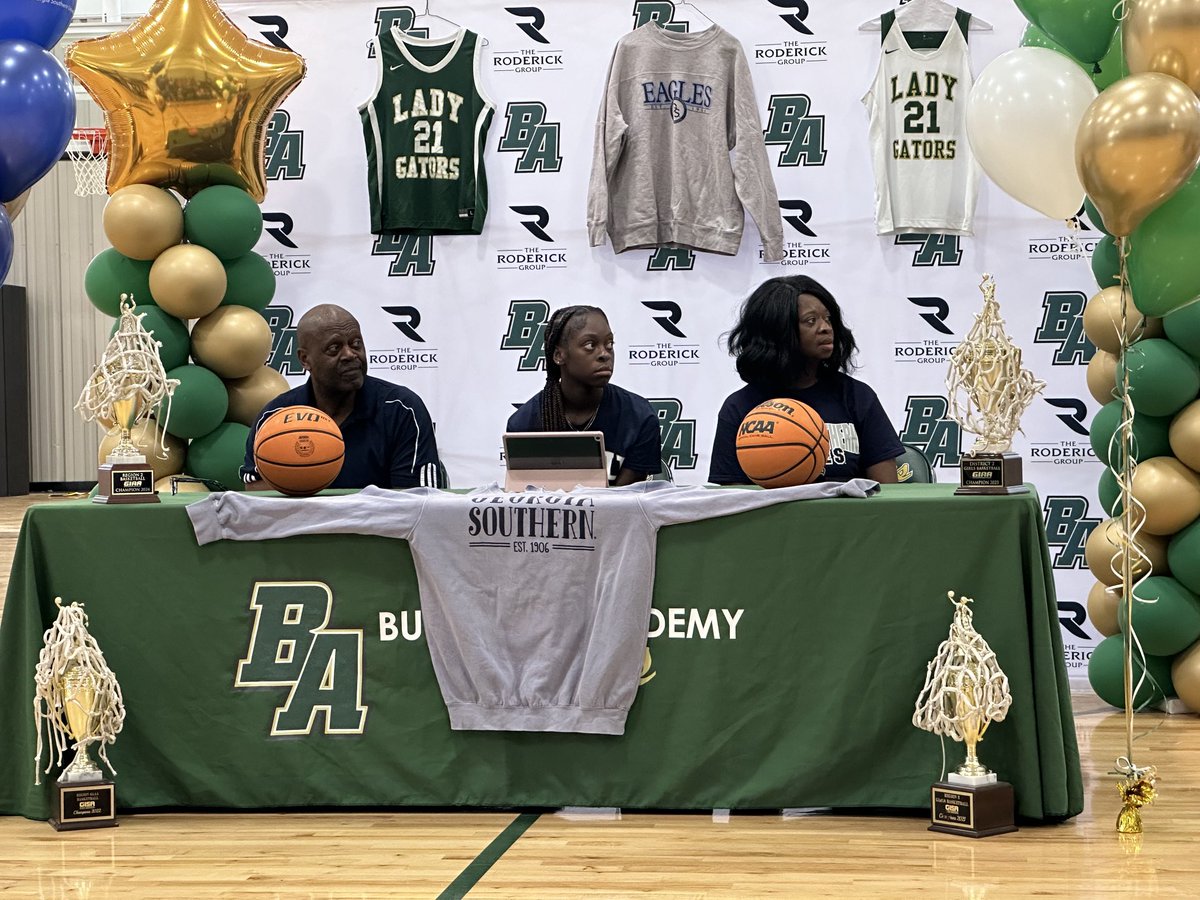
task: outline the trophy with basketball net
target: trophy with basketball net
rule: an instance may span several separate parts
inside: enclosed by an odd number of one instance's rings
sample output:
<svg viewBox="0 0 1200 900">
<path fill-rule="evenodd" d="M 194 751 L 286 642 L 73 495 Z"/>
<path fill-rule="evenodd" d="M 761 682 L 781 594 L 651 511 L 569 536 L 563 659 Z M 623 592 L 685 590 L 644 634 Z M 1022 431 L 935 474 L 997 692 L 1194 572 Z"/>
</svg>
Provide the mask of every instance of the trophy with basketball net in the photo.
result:
<svg viewBox="0 0 1200 900">
<path fill-rule="evenodd" d="M 105 349 L 101 360 L 89 379 L 75 407 L 85 421 L 99 420 L 103 423 L 114 423 L 121 431 L 120 441 L 98 470 L 98 493 L 92 498 L 95 503 L 108 504 L 158 502 L 153 472 L 144 455 L 131 441 L 130 434 L 137 425 L 146 421 L 157 406 L 166 399 L 169 411 L 170 398 L 179 381 L 167 379 L 153 335 L 142 327 L 141 315 L 133 313 L 134 303 L 131 295 L 121 294 L 121 313 L 117 328 Z"/>
<path fill-rule="evenodd" d="M 974 447 L 961 457 L 960 485 L 955 494 L 1011 494 L 1028 492 L 1023 484 L 1021 456 L 1011 451 L 1013 437 L 1020 428 L 1020 416 L 1045 385 L 1022 366 L 1021 351 L 1006 333 L 995 296 L 996 287 L 992 275 L 984 274 L 980 287 L 984 295 L 984 304 L 967 336 L 951 353 L 947 378 L 949 414 L 964 429 L 977 435 Z"/>
<path fill-rule="evenodd" d="M 1015 831 L 1013 787 L 978 762 L 977 747 L 992 722 L 1004 720 L 1012 701 L 1008 681 L 989 645 L 973 627 L 970 598 L 960 596 L 956 601 L 953 591 L 947 593 L 955 608 L 949 635 L 939 646 L 936 657 L 928 663 L 926 681 L 918 697 L 912 722 L 916 727 L 966 743 L 966 762 L 931 789 L 931 830 L 973 837 L 983 837 Z"/>
</svg>

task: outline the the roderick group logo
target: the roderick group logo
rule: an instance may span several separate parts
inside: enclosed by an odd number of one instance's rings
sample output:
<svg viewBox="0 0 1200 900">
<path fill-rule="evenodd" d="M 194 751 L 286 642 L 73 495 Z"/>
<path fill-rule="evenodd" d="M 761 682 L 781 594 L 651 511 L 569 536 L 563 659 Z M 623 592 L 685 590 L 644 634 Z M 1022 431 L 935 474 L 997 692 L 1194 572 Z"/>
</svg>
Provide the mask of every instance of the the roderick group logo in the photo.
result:
<svg viewBox="0 0 1200 900">
<path fill-rule="evenodd" d="M 944 365 L 958 343 L 952 330 L 946 321 L 949 315 L 949 304 L 944 298 L 937 296 L 910 296 L 906 299 L 918 312 L 918 316 L 928 327 L 927 336 L 918 340 L 897 341 L 894 345 L 894 362 L 923 365 Z"/>
<path fill-rule="evenodd" d="M 1032 462 L 1057 465 L 1076 465 L 1088 462 L 1096 462 L 1097 458 L 1091 446 L 1087 424 L 1088 410 L 1084 401 L 1073 397 L 1043 398 L 1045 403 L 1056 411 L 1055 418 L 1062 425 L 1056 440 L 1030 441 L 1030 458 Z"/>
<path fill-rule="evenodd" d="M 418 330 L 421 326 L 422 318 L 420 310 L 413 306 L 386 306 L 381 308 L 391 319 L 392 324 L 404 339 L 392 347 L 368 350 L 369 369 L 388 372 L 408 372 L 420 369 L 438 369 L 438 349 L 429 345 L 424 335 Z"/>
<path fill-rule="evenodd" d="M 265 171 L 267 181 L 286 180 L 301 180 L 304 175 L 304 131 L 297 129 L 290 129 L 290 114 L 285 110 L 279 108 L 272 116 L 268 124 L 265 145 Z"/>
<path fill-rule="evenodd" d="M 375 236 L 371 251 L 371 256 L 392 257 L 388 272 L 389 277 L 430 276 L 434 274 L 436 263 L 433 253 L 433 239 L 431 235 L 393 234 L 382 234 Z"/>
<path fill-rule="evenodd" d="M 289 25 L 284 17 L 276 15 L 260 15 L 258 16 L 248 16 L 249 20 L 259 26 L 259 33 L 271 45 L 281 49 L 295 52 L 293 48 L 286 43 L 285 39 L 289 31 Z"/>
<path fill-rule="evenodd" d="M 662 246 L 655 249 L 650 256 L 647 263 L 647 271 L 689 271 L 693 269 L 695 264 L 695 254 L 693 250 L 683 247 Z"/>
<path fill-rule="evenodd" d="M 895 235 L 894 246 L 915 246 L 912 267 L 953 266 L 960 266 L 962 255 L 959 235 L 903 233 Z"/>
<path fill-rule="evenodd" d="M 493 51 L 493 69 L 498 72 L 529 74 L 564 70 L 564 50 L 553 49 L 545 32 L 546 17 L 541 7 L 529 6 L 514 7 L 506 7 L 505 11 L 515 18 L 514 24 L 521 34 L 539 46 L 532 48 L 504 49 Z"/>
<path fill-rule="evenodd" d="M 405 5 L 380 7 L 376 12 L 375 19 L 375 34 L 380 37 L 384 35 L 394 27 L 398 31 L 402 32 L 417 38 L 429 38 L 429 32 L 427 28 L 415 28 L 414 24 L 418 14 L 414 7 Z M 374 41 L 367 41 L 367 56 L 371 59 L 375 58 Z"/>
<path fill-rule="evenodd" d="M 506 125 L 498 145 L 498 151 L 518 154 L 514 171 L 520 174 L 539 172 L 559 172 L 563 161 L 560 152 L 560 123 L 546 121 L 547 109 L 544 103 L 537 101 L 516 101 L 508 103 L 505 111 Z"/>
<path fill-rule="evenodd" d="M 310 254 L 302 252 L 292 235 L 294 220 L 290 214 L 282 212 L 263 212 L 263 232 L 275 241 L 276 247 L 263 253 L 264 258 L 270 263 L 276 277 L 288 277 L 312 274 L 312 258 Z"/>
<path fill-rule="evenodd" d="M 1082 314 L 1088 298 L 1080 291 L 1045 291 L 1043 299 L 1043 318 L 1035 333 L 1034 343 L 1056 345 L 1051 362 L 1057 366 L 1070 366 L 1087 365 L 1097 350 L 1084 332 Z"/>
<path fill-rule="evenodd" d="M 517 371 L 536 371 L 545 368 L 544 344 L 544 329 L 550 313 L 549 303 L 543 300 L 515 300 L 510 302 L 508 328 L 501 341 L 501 349 L 519 351 L 517 367 Z"/>
<path fill-rule="evenodd" d="M 646 398 L 658 417 L 660 425 L 660 442 L 663 460 L 673 469 L 694 469 L 697 464 L 696 445 L 696 420 L 685 418 L 683 404 L 678 398 Z"/>
<path fill-rule="evenodd" d="M 286 376 L 296 376 L 305 374 L 298 355 L 298 344 L 296 334 L 294 310 L 290 307 L 283 305 L 265 307 L 262 313 L 268 324 L 272 335 L 272 346 L 267 365 Z"/>
<path fill-rule="evenodd" d="M 1078 226 L 1078 231 L 1065 229 L 1062 233 L 1046 236 L 1033 237 L 1027 240 L 1027 258 L 1032 261 L 1075 261 L 1090 258 L 1103 236 L 1098 234 L 1088 223 L 1084 207 L 1081 207 L 1074 219 Z"/>
<path fill-rule="evenodd" d="M 948 417 L 949 404 L 946 397 L 935 395 L 931 396 L 908 396 L 906 404 L 906 419 L 900 438 L 902 443 L 916 445 L 933 467 L 959 467 L 962 452 L 961 429 L 958 423 Z"/>
<path fill-rule="evenodd" d="M 802 199 L 781 199 L 779 203 L 783 221 L 787 228 L 784 233 L 784 259 L 777 262 L 770 262 L 765 259 L 765 250 L 761 246 L 758 252 L 758 260 L 761 265 L 804 266 L 812 264 L 827 264 L 832 262 L 831 246 L 828 242 L 820 240 L 813 224 L 813 211 L 810 203 Z"/>
<path fill-rule="evenodd" d="M 764 0 L 777 9 L 779 18 L 791 30 L 781 33 L 782 40 L 773 42 L 761 42 L 754 45 L 753 58 L 756 65 L 795 65 L 824 62 L 829 59 L 827 41 L 816 39 L 814 32 L 807 21 L 809 14 L 809 4 L 800 0 Z"/>
<path fill-rule="evenodd" d="M 671 300 L 646 300 L 641 303 L 651 313 L 651 317 L 666 338 L 649 343 L 632 344 L 627 347 L 628 363 L 633 366 L 672 367 L 683 365 L 698 365 L 700 361 L 699 343 L 687 341 L 687 337 L 681 327 L 683 314 L 679 304 Z"/>
<path fill-rule="evenodd" d="M 567 267 L 567 246 L 556 244 L 548 229 L 551 214 L 543 207 L 533 205 L 509 206 L 519 219 L 522 226 L 532 237 L 541 243 L 539 245 L 501 249 L 496 252 L 496 265 L 498 269 L 536 272 L 552 269 L 562 269 Z"/>
<path fill-rule="evenodd" d="M 825 143 L 825 115 L 813 115 L 811 99 L 807 94 L 775 94 L 770 97 L 768 104 L 768 119 L 764 134 L 764 144 L 782 146 L 776 164 L 781 167 L 816 166 L 824 165 L 826 156 Z"/>
</svg>

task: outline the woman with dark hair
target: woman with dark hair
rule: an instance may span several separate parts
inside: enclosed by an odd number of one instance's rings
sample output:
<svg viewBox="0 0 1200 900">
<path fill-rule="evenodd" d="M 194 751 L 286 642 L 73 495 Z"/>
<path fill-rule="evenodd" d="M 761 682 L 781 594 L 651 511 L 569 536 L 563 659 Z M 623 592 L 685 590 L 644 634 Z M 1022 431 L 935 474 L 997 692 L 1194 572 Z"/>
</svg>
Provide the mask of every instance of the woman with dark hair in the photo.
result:
<svg viewBox="0 0 1200 900">
<path fill-rule="evenodd" d="M 719 484 L 751 484 L 737 460 L 735 444 L 739 425 L 750 410 L 768 399 L 787 397 L 811 406 L 824 420 L 830 440 L 830 455 L 821 480 L 837 482 L 860 476 L 884 483 L 897 482 L 895 460 L 904 450 L 873 389 L 849 375 L 856 344 L 835 299 L 820 283 L 805 275 L 772 278 L 758 287 L 744 303 L 738 321 L 727 340 L 729 352 L 735 357 L 738 374 L 748 385 L 726 398 L 719 413 L 708 481 Z"/>
<path fill-rule="evenodd" d="M 508 432 L 558 431 L 601 431 L 609 457 L 609 484 L 616 486 L 642 481 L 661 470 L 659 418 L 645 399 L 611 383 L 614 358 L 614 338 L 603 310 L 589 306 L 572 306 L 554 311 L 545 328 L 544 345 L 547 380 L 542 390 L 522 406 L 508 419 Z"/>
</svg>

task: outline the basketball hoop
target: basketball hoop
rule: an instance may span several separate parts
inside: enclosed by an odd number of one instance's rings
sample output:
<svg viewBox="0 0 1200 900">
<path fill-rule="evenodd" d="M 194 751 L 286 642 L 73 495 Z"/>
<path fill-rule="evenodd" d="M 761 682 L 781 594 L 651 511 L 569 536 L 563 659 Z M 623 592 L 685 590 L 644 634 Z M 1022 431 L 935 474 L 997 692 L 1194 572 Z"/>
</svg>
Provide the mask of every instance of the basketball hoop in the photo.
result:
<svg viewBox="0 0 1200 900">
<path fill-rule="evenodd" d="M 87 127 L 73 130 L 71 139 L 66 148 L 66 153 L 72 163 L 76 182 L 75 195 L 80 196 L 98 195 L 106 193 L 106 177 L 108 153 L 108 136 L 105 128 Z"/>
</svg>

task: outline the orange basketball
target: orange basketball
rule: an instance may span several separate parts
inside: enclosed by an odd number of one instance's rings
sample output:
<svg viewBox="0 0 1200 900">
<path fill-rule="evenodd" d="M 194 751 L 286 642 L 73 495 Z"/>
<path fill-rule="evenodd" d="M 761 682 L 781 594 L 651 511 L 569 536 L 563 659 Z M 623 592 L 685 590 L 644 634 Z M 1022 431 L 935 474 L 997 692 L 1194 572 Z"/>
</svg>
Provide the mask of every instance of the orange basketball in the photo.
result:
<svg viewBox="0 0 1200 900">
<path fill-rule="evenodd" d="M 809 406 L 793 399 L 782 398 L 765 401 L 750 411 L 740 425 L 736 440 L 737 458 L 744 472 L 755 483 L 767 488 L 801 485 L 814 482 L 824 470 L 829 453 L 829 439 L 823 419 Z"/>
<path fill-rule="evenodd" d="M 305 496 L 314 494 L 331 484 L 340 472 L 344 457 L 344 444 L 340 429 L 334 420 L 320 410 L 306 406 L 290 406 L 275 411 L 259 426 L 254 442 L 254 458 L 260 477 L 279 492 L 294 496 Z"/>
</svg>

